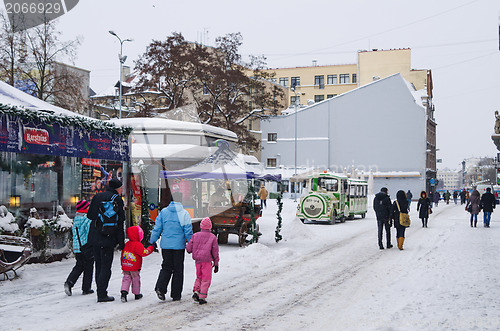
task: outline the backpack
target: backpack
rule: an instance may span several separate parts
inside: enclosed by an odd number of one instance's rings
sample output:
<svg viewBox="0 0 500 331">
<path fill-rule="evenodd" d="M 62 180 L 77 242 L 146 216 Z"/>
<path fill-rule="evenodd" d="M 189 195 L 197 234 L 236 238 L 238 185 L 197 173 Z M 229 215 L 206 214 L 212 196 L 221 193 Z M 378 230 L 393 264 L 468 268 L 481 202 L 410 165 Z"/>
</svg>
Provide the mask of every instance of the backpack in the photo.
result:
<svg viewBox="0 0 500 331">
<path fill-rule="evenodd" d="M 114 194 L 109 201 L 102 201 L 99 207 L 98 219 L 101 224 L 97 224 L 97 228 L 100 229 L 100 233 L 107 236 L 112 235 L 115 233 L 118 227 L 118 203 L 115 201 L 119 194 Z"/>
</svg>

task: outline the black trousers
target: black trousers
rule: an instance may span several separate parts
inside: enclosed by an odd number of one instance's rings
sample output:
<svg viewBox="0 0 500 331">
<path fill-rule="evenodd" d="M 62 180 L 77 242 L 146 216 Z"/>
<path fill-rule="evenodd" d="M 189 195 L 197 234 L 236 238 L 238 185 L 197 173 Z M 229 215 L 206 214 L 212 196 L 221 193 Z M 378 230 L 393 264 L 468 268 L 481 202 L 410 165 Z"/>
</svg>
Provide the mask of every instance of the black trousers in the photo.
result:
<svg viewBox="0 0 500 331">
<path fill-rule="evenodd" d="M 82 291 L 87 291 L 91 289 L 92 283 L 92 275 L 94 267 L 94 260 L 93 256 L 89 256 L 82 253 L 75 253 L 76 263 L 69 275 L 66 281 L 71 287 L 73 287 L 82 273 L 83 273 L 82 286 Z"/>
<path fill-rule="evenodd" d="M 383 229 L 385 228 L 386 233 L 386 237 L 387 245 L 390 245 L 391 241 L 390 228 L 389 220 L 377 220 L 378 230 L 378 242 L 379 246 L 383 246 L 382 240 L 383 234 Z"/>
<path fill-rule="evenodd" d="M 95 265 L 95 278 L 97 289 L 97 297 L 102 298 L 107 296 L 107 290 L 109 282 L 111 275 L 111 268 L 113 259 L 114 249 L 113 247 L 94 247 Z"/>
<path fill-rule="evenodd" d="M 162 267 L 159 274 L 157 282 L 155 286 L 155 290 L 159 290 L 163 293 L 166 293 L 169 282 L 172 280 L 171 287 L 171 299 L 180 299 L 183 287 L 183 277 L 184 265 L 185 249 L 178 250 L 170 249 L 162 249 L 162 256 L 163 258 Z"/>
</svg>

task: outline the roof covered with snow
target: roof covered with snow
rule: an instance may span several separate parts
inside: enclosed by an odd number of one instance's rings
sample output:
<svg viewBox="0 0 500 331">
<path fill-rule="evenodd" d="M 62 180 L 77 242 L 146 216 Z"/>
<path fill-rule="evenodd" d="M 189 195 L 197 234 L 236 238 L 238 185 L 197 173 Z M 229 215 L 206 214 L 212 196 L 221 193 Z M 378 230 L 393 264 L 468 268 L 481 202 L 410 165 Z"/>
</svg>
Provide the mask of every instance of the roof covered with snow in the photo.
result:
<svg viewBox="0 0 500 331">
<path fill-rule="evenodd" d="M 55 106 L 47 102 L 30 95 L 6 83 L 0 81 L 0 104 L 8 105 L 37 111 L 47 111 L 55 115 L 77 116 L 84 117 L 90 119 L 90 118 L 57 106 Z"/>
</svg>

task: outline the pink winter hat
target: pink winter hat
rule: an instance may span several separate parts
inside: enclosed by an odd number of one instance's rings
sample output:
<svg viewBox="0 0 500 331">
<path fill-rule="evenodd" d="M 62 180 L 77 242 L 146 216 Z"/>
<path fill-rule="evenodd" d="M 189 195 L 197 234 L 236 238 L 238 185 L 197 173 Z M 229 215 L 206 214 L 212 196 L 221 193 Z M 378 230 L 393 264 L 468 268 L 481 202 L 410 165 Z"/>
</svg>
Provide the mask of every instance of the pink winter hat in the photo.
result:
<svg viewBox="0 0 500 331">
<path fill-rule="evenodd" d="M 203 219 L 200 224 L 200 228 L 203 229 L 210 230 L 212 227 L 212 223 L 209 217 L 207 217 Z"/>
</svg>

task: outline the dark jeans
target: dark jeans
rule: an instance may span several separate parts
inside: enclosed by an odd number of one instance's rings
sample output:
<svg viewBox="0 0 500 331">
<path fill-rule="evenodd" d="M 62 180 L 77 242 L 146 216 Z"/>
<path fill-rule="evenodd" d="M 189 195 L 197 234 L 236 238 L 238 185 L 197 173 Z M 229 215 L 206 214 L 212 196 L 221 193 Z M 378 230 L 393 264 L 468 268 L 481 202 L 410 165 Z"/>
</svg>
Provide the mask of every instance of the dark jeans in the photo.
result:
<svg viewBox="0 0 500 331">
<path fill-rule="evenodd" d="M 396 225 L 396 236 L 397 238 L 402 237 L 404 238 L 405 236 L 405 231 L 406 227 L 400 225 Z"/>
<path fill-rule="evenodd" d="M 82 253 L 75 253 L 76 263 L 69 275 L 66 281 L 71 287 L 73 287 L 82 273 L 83 273 L 82 288 L 83 291 L 87 291 L 91 289 L 92 281 L 92 276 L 94 263 L 94 259 L 91 255 L 90 257 Z"/>
<path fill-rule="evenodd" d="M 429 218 L 421 218 L 422 224 L 423 227 L 427 227 L 428 219 Z"/>
<path fill-rule="evenodd" d="M 383 247 L 382 240 L 383 233 L 383 229 L 385 228 L 387 241 L 387 245 L 390 245 L 391 238 L 390 231 L 390 227 L 389 220 L 377 220 L 378 230 L 378 242 L 380 247 Z"/>
<path fill-rule="evenodd" d="M 111 268 L 113 259 L 114 249 L 113 247 L 94 247 L 95 265 L 95 278 L 97 289 L 97 297 L 102 298 L 107 296 L 107 289 L 111 275 Z"/>
<path fill-rule="evenodd" d="M 183 278 L 184 264 L 185 250 L 162 249 L 162 254 L 163 260 L 161 269 L 155 286 L 155 290 L 159 290 L 163 293 L 167 293 L 167 288 L 170 281 L 172 278 L 171 291 L 171 298 L 176 299 L 180 299 L 183 287 Z"/>
<path fill-rule="evenodd" d="M 262 200 L 261 198 L 261 208 L 267 207 L 267 203 L 266 205 L 267 201 L 266 203 L 267 200 Z"/>
</svg>

